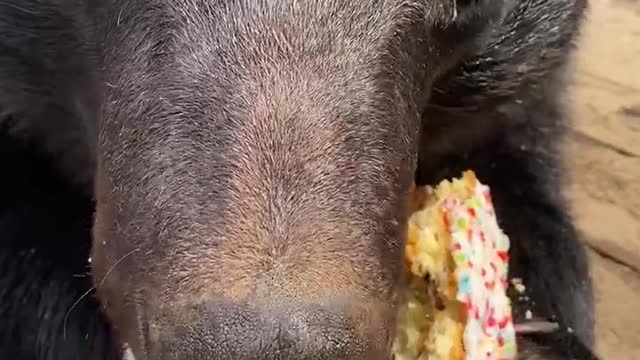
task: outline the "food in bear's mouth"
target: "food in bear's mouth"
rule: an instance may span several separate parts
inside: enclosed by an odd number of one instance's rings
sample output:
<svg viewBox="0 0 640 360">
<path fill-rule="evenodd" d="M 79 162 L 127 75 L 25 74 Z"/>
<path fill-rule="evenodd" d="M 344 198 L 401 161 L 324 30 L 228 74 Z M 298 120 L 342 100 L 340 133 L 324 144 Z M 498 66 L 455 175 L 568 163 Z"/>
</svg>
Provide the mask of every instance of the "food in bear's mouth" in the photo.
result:
<svg viewBox="0 0 640 360">
<path fill-rule="evenodd" d="M 392 350 L 392 360 L 477 360 L 481 359 L 510 360 L 516 357 L 516 344 L 510 301 L 506 294 L 507 284 L 509 239 L 499 228 L 492 203 L 489 187 L 480 183 L 472 171 L 466 171 L 461 178 L 441 182 L 436 188 L 426 187 L 414 189 L 405 253 L 407 280 L 404 301 L 399 314 L 397 331 Z"/>
<path fill-rule="evenodd" d="M 407 281 L 391 355 L 393 360 L 511 360 L 516 358 L 515 330 L 512 318 L 510 301 L 506 294 L 507 284 L 509 238 L 501 231 L 497 222 L 488 186 L 481 184 L 472 171 L 466 171 L 461 178 L 441 182 L 436 188 L 429 187 L 415 188 L 413 192 L 405 253 Z M 130 348 L 125 345 L 123 360 L 135 360 Z M 554 324 L 544 322 L 539 325 L 533 324 L 534 331 L 540 331 L 539 327 Z M 520 281 L 517 290 L 524 289 Z"/>
</svg>

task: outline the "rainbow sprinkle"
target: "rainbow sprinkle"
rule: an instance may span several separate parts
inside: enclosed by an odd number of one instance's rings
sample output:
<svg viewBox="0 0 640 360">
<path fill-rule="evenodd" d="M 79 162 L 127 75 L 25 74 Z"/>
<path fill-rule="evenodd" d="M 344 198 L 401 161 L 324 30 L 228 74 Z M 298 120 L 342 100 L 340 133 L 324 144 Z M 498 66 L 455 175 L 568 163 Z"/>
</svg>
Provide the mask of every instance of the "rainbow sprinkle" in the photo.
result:
<svg viewBox="0 0 640 360">
<path fill-rule="evenodd" d="M 516 358 L 516 342 L 510 300 L 506 295 L 507 281 L 509 239 L 499 228 L 490 195 L 489 187 L 476 181 L 474 196 L 465 201 L 454 198 L 445 199 L 442 209 L 445 220 L 451 233 L 451 243 L 458 287 L 456 298 L 465 305 L 467 312 L 467 321 L 464 332 L 463 341 L 467 360 L 511 360 Z"/>
</svg>

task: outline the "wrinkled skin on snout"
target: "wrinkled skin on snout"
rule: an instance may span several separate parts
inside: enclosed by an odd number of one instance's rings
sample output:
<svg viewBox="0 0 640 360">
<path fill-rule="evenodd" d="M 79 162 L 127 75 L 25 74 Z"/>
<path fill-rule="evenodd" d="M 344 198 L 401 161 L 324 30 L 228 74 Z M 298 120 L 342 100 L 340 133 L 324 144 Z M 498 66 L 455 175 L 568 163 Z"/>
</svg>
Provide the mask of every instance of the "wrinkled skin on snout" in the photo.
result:
<svg viewBox="0 0 640 360">
<path fill-rule="evenodd" d="M 493 22 L 502 18 L 508 7 L 500 0 L 466 1 L 439 0 L 277 1 L 113 1 L 98 5 L 105 85 L 99 134 L 95 224 L 92 263 L 98 295 L 120 341 L 128 343 L 138 360 L 189 359 L 322 359 L 375 360 L 388 358 L 397 310 L 408 196 L 428 133 L 424 128 L 434 83 L 485 45 Z"/>
</svg>

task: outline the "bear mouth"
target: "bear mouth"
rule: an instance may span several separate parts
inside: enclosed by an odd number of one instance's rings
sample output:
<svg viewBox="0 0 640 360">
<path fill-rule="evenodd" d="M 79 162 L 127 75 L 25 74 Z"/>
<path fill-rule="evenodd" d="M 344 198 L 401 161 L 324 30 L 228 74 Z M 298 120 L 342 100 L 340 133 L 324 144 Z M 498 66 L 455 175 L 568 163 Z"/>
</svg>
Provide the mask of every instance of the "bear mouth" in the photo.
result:
<svg viewBox="0 0 640 360">
<path fill-rule="evenodd" d="M 434 275 L 446 273 L 449 269 L 440 269 L 436 268 L 428 271 L 426 275 L 420 274 L 420 282 L 424 282 L 424 288 L 419 286 L 418 291 L 425 291 L 425 295 L 430 300 L 422 305 L 427 304 L 432 307 L 429 311 L 431 313 L 438 312 L 442 313 L 459 311 L 450 305 L 445 305 L 446 299 L 446 294 L 436 291 L 435 288 L 444 288 L 444 285 L 438 285 Z M 409 220 L 409 225 L 418 226 L 420 220 L 422 225 L 435 231 L 439 226 L 435 220 L 440 218 L 434 213 L 425 213 L 427 206 L 434 206 L 432 200 L 427 201 L 428 196 L 426 192 L 414 190 L 412 197 L 410 200 L 412 212 L 418 216 L 423 216 L 421 221 L 419 217 Z M 559 324 L 550 320 L 534 317 L 527 317 L 524 319 L 514 319 L 512 331 L 514 335 L 519 335 L 536 334 L 541 335 L 553 333 L 559 331 Z M 388 355 L 390 360 L 400 358 L 405 359 L 418 358 L 422 356 L 416 356 L 414 351 L 415 343 L 407 347 L 406 344 L 395 350 L 392 349 Z M 441 325 L 430 324 L 430 326 L 437 330 L 439 334 L 446 334 L 450 339 L 454 339 L 458 336 L 457 332 L 458 326 L 450 327 L 451 322 L 446 321 L 439 324 Z M 459 195 L 447 186 L 455 186 L 461 189 L 456 190 L 460 192 L 463 186 L 469 186 L 457 178 L 454 183 L 443 183 L 442 188 L 428 191 L 439 191 L 450 196 Z M 137 360 L 129 344 L 123 341 L 122 346 L 121 360 Z M 464 180 L 470 181 L 474 180 L 473 194 L 476 195 L 475 191 L 482 189 L 472 173 L 466 173 Z M 408 319 L 409 323 L 404 321 L 397 323 L 412 331 L 416 328 L 412 326 L 413 319 Z M 442 258 L 450 253 L 447 247 L 443 247 L 438 250 Z M 409 254 L 418 251 L 416 247 L 408 247 L 404 250 Z M 444 349 L 440 354 L 459 354 L 450 349 Z M 429 214 L 433 219 L 427 217 L 428 221 L 423 218 Z M 499 235 L 494 234 L 490 238 L 498 238 Z M 439 237 L 435 236 L 429 241 L 434 241 Z M 457 322 L 455 315 L 449 317 Z M 410 286 L 403 290 L 412 291 Z M 456 341 L 461 342 L 459 346 L 463 346 L 462 339 Z M 403 319 L 400 312 L 398 321 Z M 436 199 L 433 192 L 430 196 L 434 199 Z M 411 255 L 417 259 L 419 254 Z M 417 354 L 422 354 L 423 349 L 421 349 Z M 441 231 L 450 231 L 447 229 L 441 229 Z M 505 288 L 505 293 L 501 295 L 507 297 Z M 441 239 L 445 237 L 440 234 Z M 524 288 L 518 291 L 523 292 Z M 446 347 L 450 344 L 446 342 Z M 465 187 L 464 191 L 469 190 Z M 144 359 L 148 356 L 142 356 Z M 455 359 L 459 356 L 453 356 Z M 485 206 L 490 207 L 490 204 Z M 501 229 L 496 229 L 501 232 Z M 441 197 L 445 195 L 438 195 Z"/>
</svg>

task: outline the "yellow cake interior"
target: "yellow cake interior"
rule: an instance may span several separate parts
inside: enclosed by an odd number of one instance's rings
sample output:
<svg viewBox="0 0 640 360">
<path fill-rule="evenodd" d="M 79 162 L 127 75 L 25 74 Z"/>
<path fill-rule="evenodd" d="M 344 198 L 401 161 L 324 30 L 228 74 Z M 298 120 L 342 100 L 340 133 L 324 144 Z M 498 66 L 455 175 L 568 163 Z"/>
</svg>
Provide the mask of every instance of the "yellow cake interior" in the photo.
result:
<svg viewBox="0 0 640 360">
<path fill-rule="evenodd" d="M 447 197 L 469 198 L 472 194 L 476 179 L 472 172 L 465 172 L 462 178 L 440 183 L 436 188 L 426 187 L 415 189 L 412 200 L 412 214 L 409 219 L 407 240 L 405 251 L 405 263 L 407 271 L 407 285 L 403 295 L 404 301 L 399 313 L 397 332 L 393 347 L 392 360 L 463 360 L 462 336 L 465 322 L 463 304 L 456 300 L 456 284 L 453 272 L 453 262 L 449 246 L 451 239 L 440 209 L 441 201 Z"/>
</svg>

